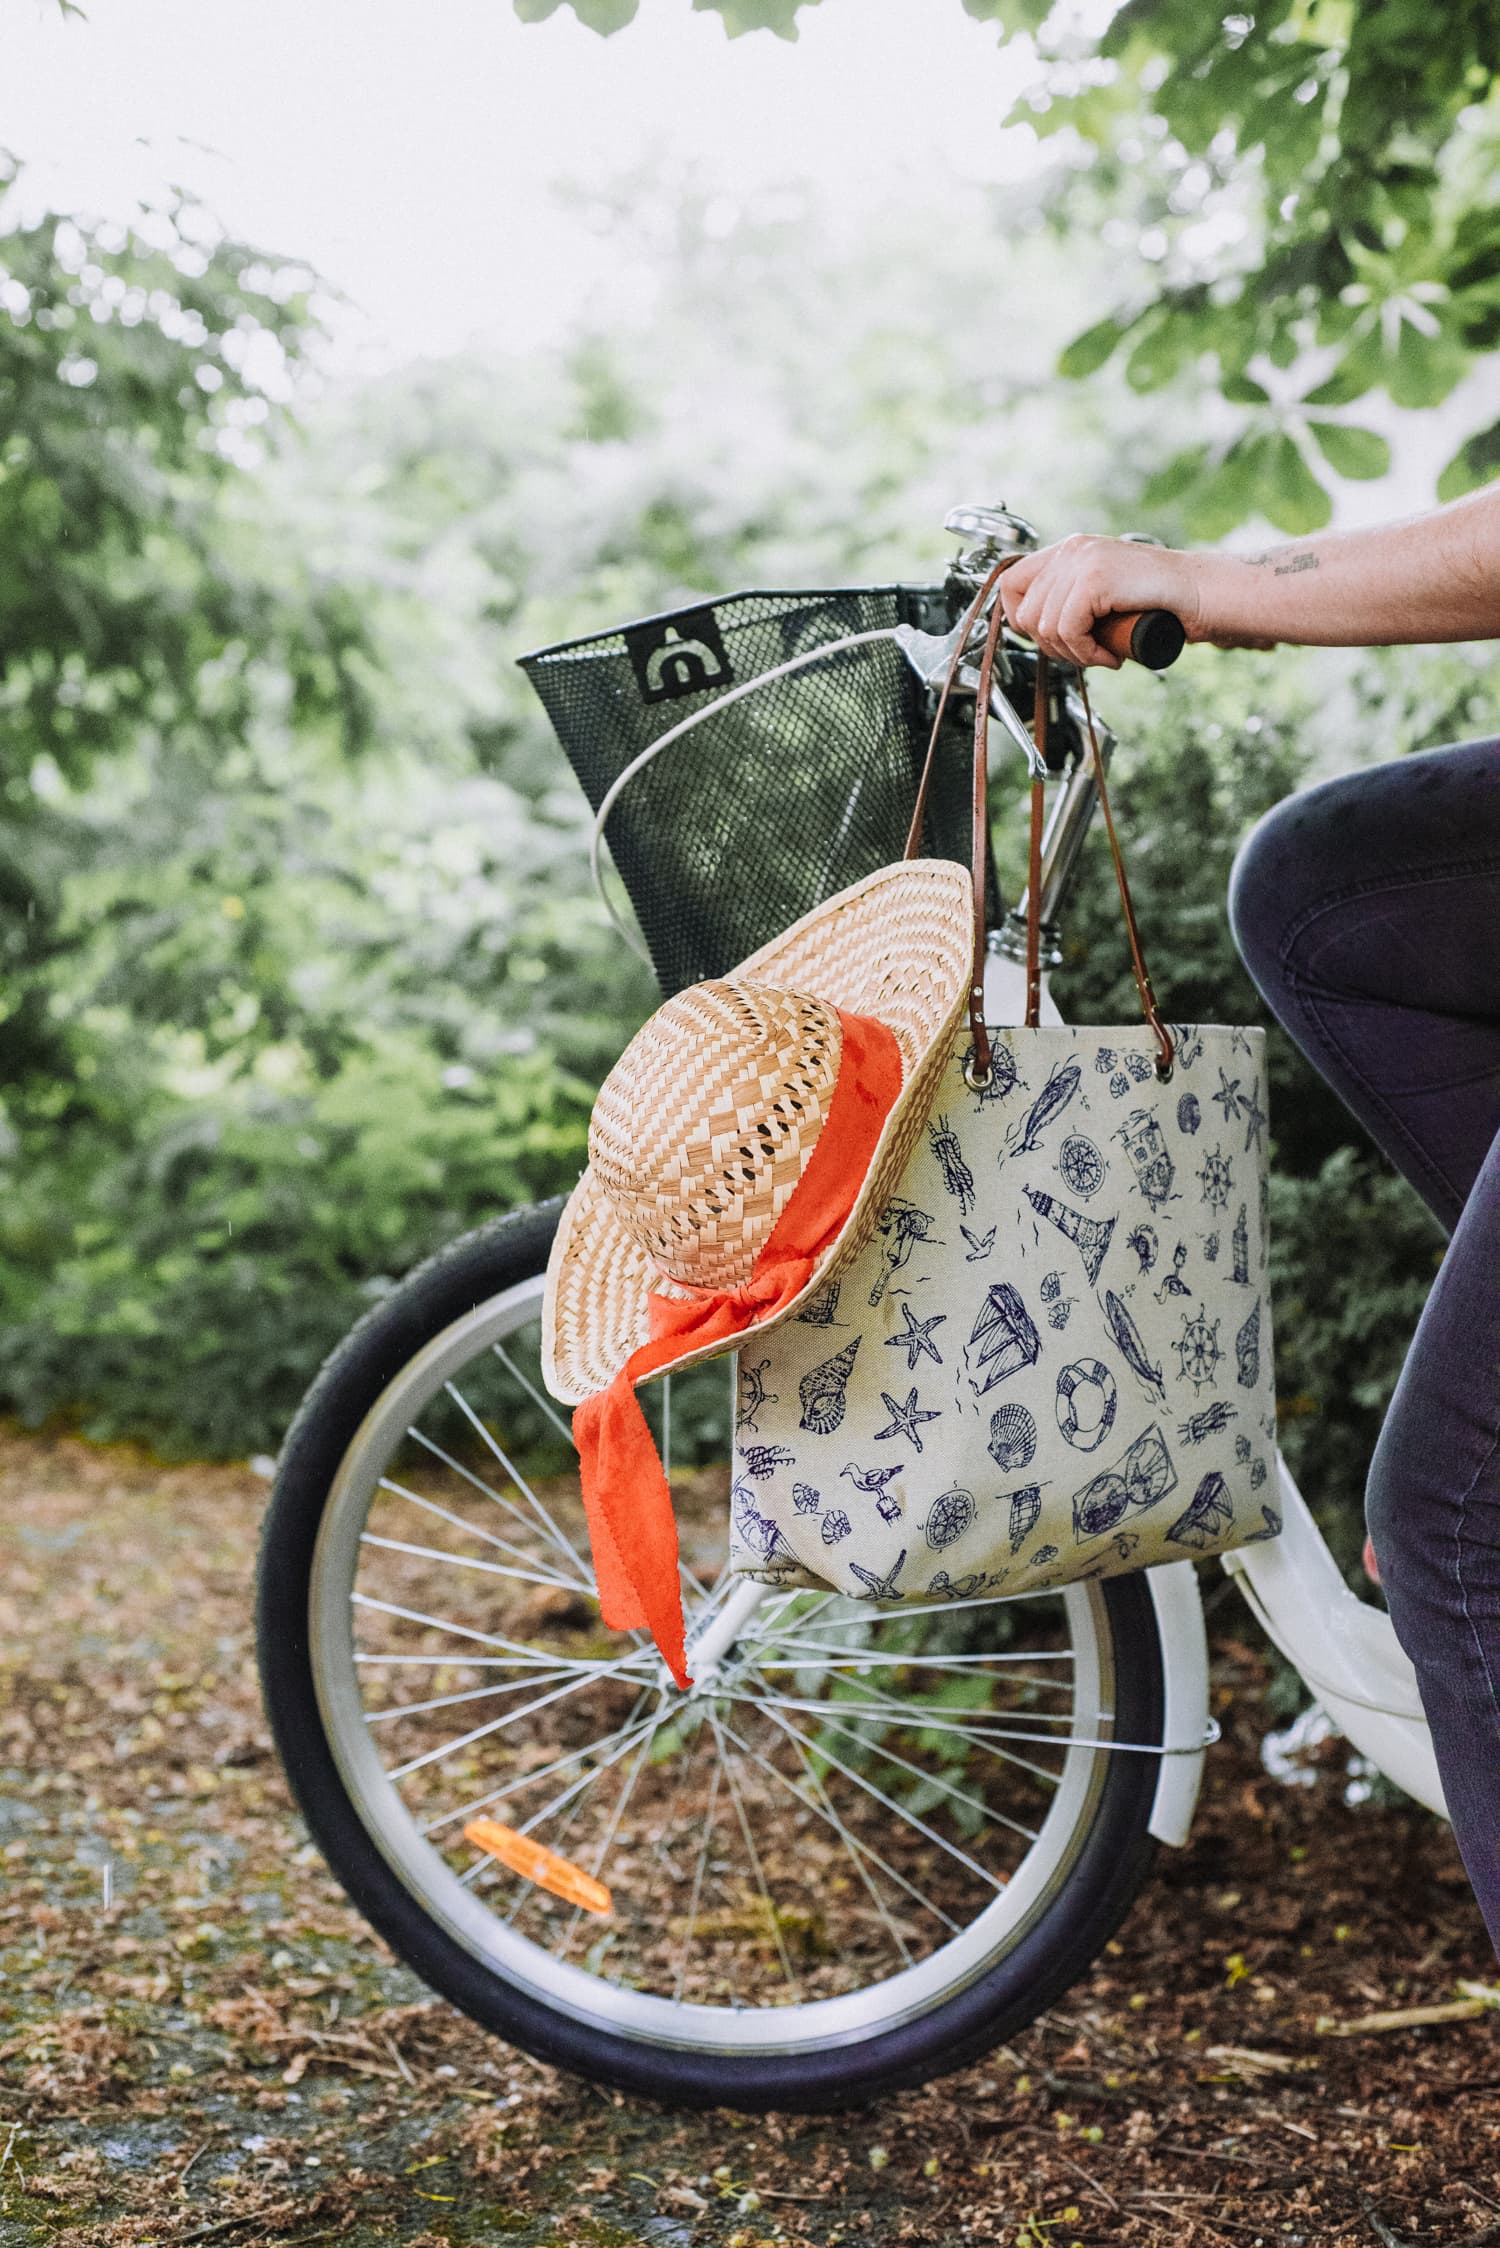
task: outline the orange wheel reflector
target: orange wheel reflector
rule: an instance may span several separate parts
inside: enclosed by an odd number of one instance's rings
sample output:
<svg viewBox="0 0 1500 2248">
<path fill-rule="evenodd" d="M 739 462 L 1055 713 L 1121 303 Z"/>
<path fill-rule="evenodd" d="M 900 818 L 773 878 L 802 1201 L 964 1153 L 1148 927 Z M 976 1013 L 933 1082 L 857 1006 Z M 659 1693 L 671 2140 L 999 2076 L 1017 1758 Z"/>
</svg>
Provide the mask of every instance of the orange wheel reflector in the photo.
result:
<svg viewBox="0 0 1500 2248">
<path fill-rule="evenodd" d="M 470 1821 L 463 1829 L 465 1839 L 533 1882 L 569 1902 L 602 1916 L 612 1911 L 611 1890 L 581 1868 L 505 1824 L 487 1817 Z"/>
</svg>

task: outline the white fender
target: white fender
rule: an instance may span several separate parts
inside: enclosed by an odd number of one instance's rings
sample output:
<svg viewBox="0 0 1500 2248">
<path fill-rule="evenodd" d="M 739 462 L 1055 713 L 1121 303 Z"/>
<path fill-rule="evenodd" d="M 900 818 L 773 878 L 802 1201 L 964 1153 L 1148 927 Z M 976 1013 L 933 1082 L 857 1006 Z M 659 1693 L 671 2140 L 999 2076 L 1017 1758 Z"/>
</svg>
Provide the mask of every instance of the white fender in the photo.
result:
<svg viewBox="0 0 1500 2248">
<path fill-rule="evenodd" d="M 1443 1791 L 1413 1667 L 1400 1646 L 1388 1613 L 1360 1599 L 1348 1588 L 1285 1462 L 1278 1457 L 1283 1526 L 1280 1537 L 1224 1553 L 1220 1563 L 1235 1579 L 1268 1636 L 1295 1667 L 1339 1731 L 1397 1785 L 1426 1807 L 1446 1816 Z"/>
<path fill-rule="evenodd" d="M 1206 1747 L 1218 1734 L 1210 1716 L 1208 1654 L 1198 1579 L 1193 1562 L 1186 1559 L 1153 1567 L 1145 1572 L 1154 1603 L 1164 1680 L 1163 1752 L 1149 1825 L 1153 1837 L 1174 1847 L 1186 1844 L 1200 1788 Z"/>
</svg>

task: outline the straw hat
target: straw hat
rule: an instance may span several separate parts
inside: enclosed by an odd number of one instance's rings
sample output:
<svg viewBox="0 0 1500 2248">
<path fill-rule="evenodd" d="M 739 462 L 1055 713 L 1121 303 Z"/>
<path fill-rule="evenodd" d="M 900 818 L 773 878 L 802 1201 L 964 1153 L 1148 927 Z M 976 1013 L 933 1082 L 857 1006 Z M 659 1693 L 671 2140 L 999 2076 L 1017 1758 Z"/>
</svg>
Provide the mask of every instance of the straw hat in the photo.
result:
<svg viewBox="0 0 1500 2248">
<path fill-rule="evenodd" d="M 893 1034 L 902 1056 L 902 1081 L 847 1219 L 819 1257 L 808 1284 L 755 1331 L 795 1316 L 865 1244 L 918 1139 L 966 1008 L 973 961 L 973 894 L 968 871 L 948 860 L 911 860 L 888 866 L 827 901 L 719 981 L 693 986 L 666 1003 L 637 1034 L 601 1089 L 589 1127 L 590 1164 L 566 1206 L 548 1265 L 541 1362 L 547 1387 L 559 1401 L 576 1405 L 606 1389 L 651 1333 L 648 1298 L 741 1287 L 805 1170 L 831 1102 L 843 1048 L 840 1014 L 873 1017 Z M 737 1348 L 739 1335 L 690 1349 L 674 1361 L 674 1371 Z"/>
</svg>

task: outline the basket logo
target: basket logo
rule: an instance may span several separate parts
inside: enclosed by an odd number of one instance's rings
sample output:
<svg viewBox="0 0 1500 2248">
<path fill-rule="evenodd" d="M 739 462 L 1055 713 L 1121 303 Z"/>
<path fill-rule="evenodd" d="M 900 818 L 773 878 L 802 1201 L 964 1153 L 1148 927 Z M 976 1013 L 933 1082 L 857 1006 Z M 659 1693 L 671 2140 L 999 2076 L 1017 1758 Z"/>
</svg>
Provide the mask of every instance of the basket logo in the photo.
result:
<svg viewBox="0 0 1500 2248">
<path fill-rule="evenodd" d="M 626 631 L 625 639 L 643 701 L 648 704 L 681 697 L 730 684 L 734 678 L 713 608 L 706 607 L 678 613 L 672 620 L 656 619 Z"/>
</svg>

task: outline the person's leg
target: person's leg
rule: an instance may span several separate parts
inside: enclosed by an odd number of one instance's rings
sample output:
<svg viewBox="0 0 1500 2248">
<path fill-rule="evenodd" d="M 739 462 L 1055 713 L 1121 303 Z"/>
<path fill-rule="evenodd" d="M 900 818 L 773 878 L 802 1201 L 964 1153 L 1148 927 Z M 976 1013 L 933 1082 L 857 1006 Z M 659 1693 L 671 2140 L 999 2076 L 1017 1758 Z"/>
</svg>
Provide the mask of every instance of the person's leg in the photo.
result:
<svg viewBox="0 0 1500 2248">
<path fill-rule="evenodd" d="M 1463 1209 L 1405 1362 L 1372 1461 L 1365 1504 L 1383 1588 L 1398 1637 L 1416 1667 L 1455 1834 L 1491 1936 L 1500 1952 L 1500 1139 L 1499 1134 Z"/>
<path fill-rule="evenodd" d="M 1240 952 L 1269 1005 L 1318 1070 L 1451 1233 L 1500 1125 L 1500 740 L 1424 753 L 1327 782 L 1287 799 L 1256 826 L 1240 850 L 1231 879 L 1230 916 Z"/>
<path fill-rule="evenodd" d="M 1234 932 L 1248 967 L 1277 1016 L 1453 1236 L 1403 1369 L 1372 1464 L 1366 1510 L 1393 1623 L 1416 1668 L 1459 1845 L 1492 1937 L 1500 1950 L 1500 743 L 1479 743 L 1427 754 L 1322 785 L 1282 804 L 1246 839 L 1231 885 Z"/>
</svg>

